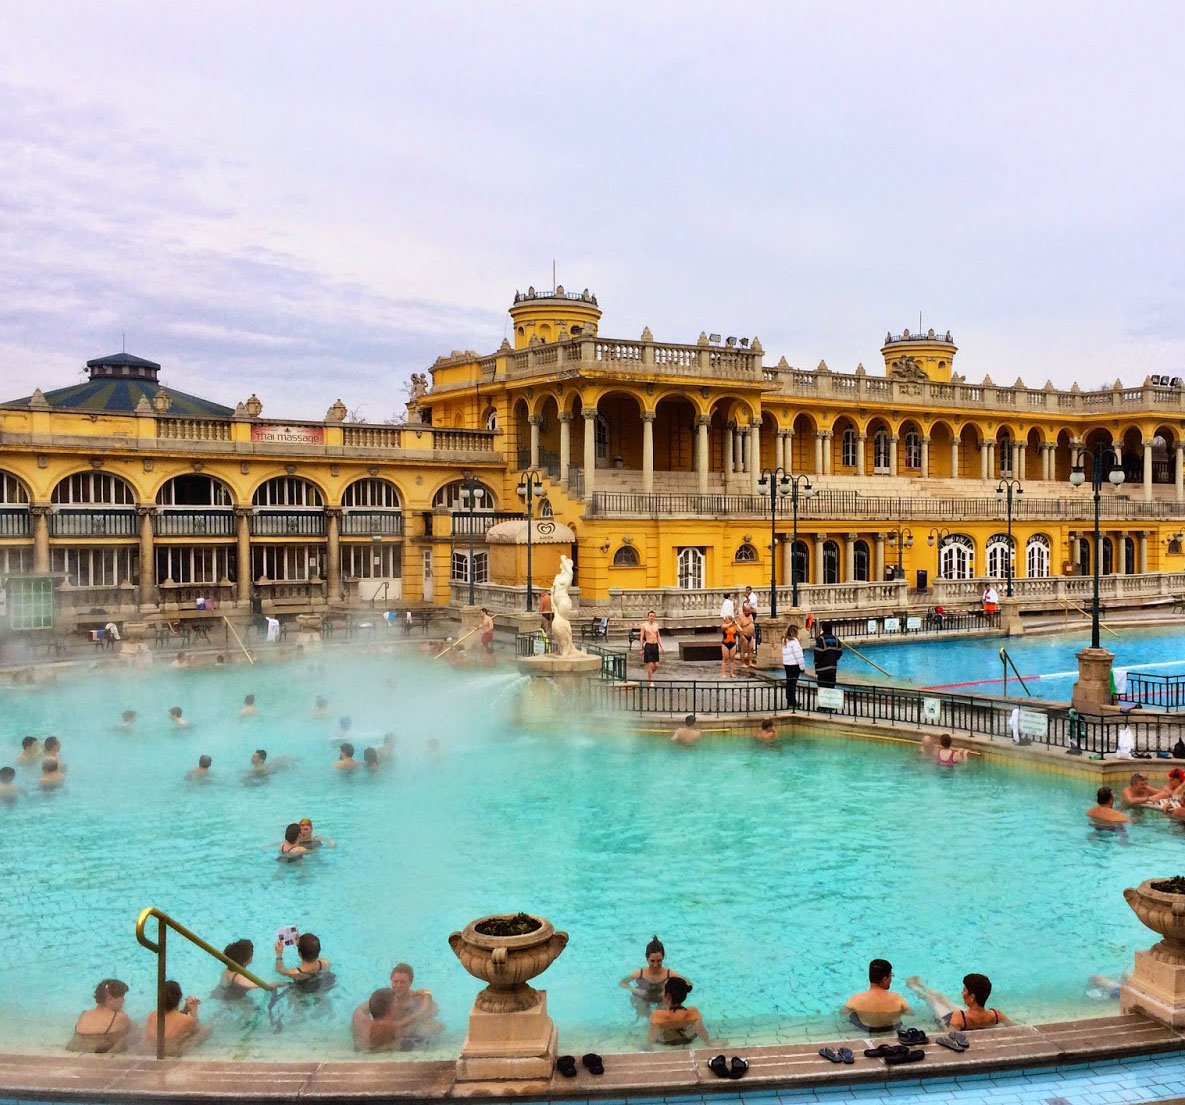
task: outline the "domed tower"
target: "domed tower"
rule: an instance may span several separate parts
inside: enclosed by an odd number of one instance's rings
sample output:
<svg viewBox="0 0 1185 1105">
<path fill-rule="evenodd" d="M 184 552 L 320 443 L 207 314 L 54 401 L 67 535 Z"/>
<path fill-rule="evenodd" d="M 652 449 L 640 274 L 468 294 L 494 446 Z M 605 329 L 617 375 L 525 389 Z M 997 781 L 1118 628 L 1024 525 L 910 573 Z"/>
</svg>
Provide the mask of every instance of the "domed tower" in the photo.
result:
<svg viewBox="0 0 1185 1105">
<path fill-rule="evenodd" d="M 601 315 L 595 296 L 585 289 L 581 292 L 566 292 L 562 285 L 557 285 L 554 291 L 536 291 L 532 286 L 524 293 L 516 292 L 510 312 L 514 325 L 514 348 L 524 348 L 536 337 L 545 342 L 553 342 L 565 336 L 595 335 Z"/>
<path fill-rule="evenodd" d="M 948 330 L 943 336 L 936 335 L 934 329 L 929 329 L 925 335 L 904 330 L 898 337 L 888 332 L 881 352 L 885 362 L 886 376 L 910 379 L 926 378 L 935 382 L 950 382 L 952 375 L 953 359 L 957 349 Z"/>
</svg>

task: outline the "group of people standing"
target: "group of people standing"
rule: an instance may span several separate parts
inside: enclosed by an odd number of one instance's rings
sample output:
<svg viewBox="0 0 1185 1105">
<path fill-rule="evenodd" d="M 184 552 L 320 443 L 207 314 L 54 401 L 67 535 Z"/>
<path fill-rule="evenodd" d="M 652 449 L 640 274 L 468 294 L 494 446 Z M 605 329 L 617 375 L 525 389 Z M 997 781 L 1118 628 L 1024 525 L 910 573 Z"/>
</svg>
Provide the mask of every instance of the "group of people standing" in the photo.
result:
<svg viewBox="0 0 1185 1105">
<path fill-rule="evenodd" d="M 737 598 L 726 596 L 722 603 L 720 614 L 722 626 L 721 677 L 735 677 L 738 658 L 742 669 L 756 667 L 758 649 L 763 639 L 758 621 L 758 598 L 756 592 L 746 584 Z"/>
<path fill-rule="evenodd" d="M 838 664 L 844 649 L 830 622 L 821 623 L 820 631 L 813 644 L 813 654 L 816 682 L 819 688 L 833 688 L 836 684 Z M 806 666 L 804 651 L 800 639 L 800 627 L 795 624 L 789 624 L 782 643 L 782 659 L 785 672 L 785 681 L 787 708 L 793 710 L 798 709 L 797 694 L 797 684 Z"/>
</svg>

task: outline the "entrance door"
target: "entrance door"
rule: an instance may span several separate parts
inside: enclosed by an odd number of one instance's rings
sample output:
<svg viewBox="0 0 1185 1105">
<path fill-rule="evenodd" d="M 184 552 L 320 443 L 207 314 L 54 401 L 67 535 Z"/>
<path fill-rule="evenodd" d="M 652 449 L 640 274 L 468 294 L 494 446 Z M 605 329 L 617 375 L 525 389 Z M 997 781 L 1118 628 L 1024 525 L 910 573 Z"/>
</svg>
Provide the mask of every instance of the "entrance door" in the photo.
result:
<svg viewBox="0 0 1185 1105">
<path fill-rule="evenodd" d="M 423 549 L 423 595 L 424 601 L 429 603 L 434 601 L 432 562 L 432 549 Z"/>
</svg>

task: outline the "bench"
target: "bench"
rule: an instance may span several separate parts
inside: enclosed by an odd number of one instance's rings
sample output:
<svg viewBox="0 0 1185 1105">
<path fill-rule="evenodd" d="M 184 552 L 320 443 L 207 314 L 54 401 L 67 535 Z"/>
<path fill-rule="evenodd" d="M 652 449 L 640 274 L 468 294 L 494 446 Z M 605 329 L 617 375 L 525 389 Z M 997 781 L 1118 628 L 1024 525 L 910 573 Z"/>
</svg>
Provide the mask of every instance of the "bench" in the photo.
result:
<svg viewBox="0 0 1185 1105">
<path fill-rule="evenodd" d="M 597 641 L 608 639 L 610 617 L 603 617 L 580 625 L 580 636 L 582 641 L 587 640 Z"/>
</svg>

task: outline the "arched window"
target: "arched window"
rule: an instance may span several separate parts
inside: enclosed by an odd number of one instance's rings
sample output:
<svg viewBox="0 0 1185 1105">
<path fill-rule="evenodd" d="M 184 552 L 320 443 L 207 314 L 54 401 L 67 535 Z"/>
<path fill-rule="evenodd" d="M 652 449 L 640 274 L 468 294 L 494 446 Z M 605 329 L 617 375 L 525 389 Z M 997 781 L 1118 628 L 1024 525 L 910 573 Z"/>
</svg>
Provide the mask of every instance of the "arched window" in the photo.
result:
<svg viewBox="0 0 1185 1105">
<path fill-rule="evenodd" d="M 1080 575 L 1087 576 L 1092 574 L 1092 538 L 1087 536 L 1080 536 L 1077 543 L 1078 547 L 1078 571 Z"/>
<path fill-rule="evenodd" d="M 342 507 L 348 509 L 361 508 L 365 509 L 400 510 L 402 505 L 399 493 L 395 485 L 386 480 L 375 478 L 356 480 L 345 488 L 342 495 Z"/>
<path fill-rule="evenodd" d="M 677 584 L 680 589 L 702 589 L 704 585 L 704 563 L 705 559 L 703 549 L 698 547 L 679 547 L 677 551 Z"/>
<path fill-rule="evenodd" d="M 489 431 L 496 431 L 498 428 L 498 413 L 496 409 L 491 409 L 486 416 L 486 429 Z"/>
<path fill-rule="evenodd" d="M 846 467 L 855 467 L 857 463 L 857 438 L 856 431 L 851 427 L 844 429 L 841 440 L 841 464 Z"/>
<path fill-rule="evenodd" d="M 28 493 L 23 484 L 14 476 L 6 472 L 0 472 L 0 505 L 11 506 L 28 505 L 30 501 Z"/>
<path fill-rule="evenodd" d="M 278 476 L 267 480 L 256 489 L 252 499 L 253 505 L 263 507 L 282 507 L 286 509 L 320 509 L 324 506 L 321 492 L 314 484 L 300 477 L 288 476 Z"/>
<path fill-rule="evenodd" d="M 734 562 L 739 563 L 755 563 L 758 559 L 758 554 L 756 549 L 752 544 L 744 543 L 737 548 L 734 557 Z"/>
<path fill-rule="evenodd" d="M 948 536 L 944 541 L 941 554 L 940 577 L 947 579 L 970 579 L 973 575 L 974 553 L 974 544 L 970 537 L 960 534 Z"/>
<path fill-rule="evenodd" d="M 809 550 L 806 542 L 799 540 L 794 544 L 792 555 L 792 582 L 796 581 L 802 583 L 809 581 Z"/>
<path fill-rule="evenodd" d="M 993 534 L 988 540 L 986 550 L 986 557 L 987 563 L 986 576 L 996 579 L 1004 579 L 1008 576 L 1011 564 L 1014 558 L 1012 543 L 1006 534 Z"/>
<path fill-rule="evenodd" d="M 609 423 L 599 412 L 595 419 L 595 456 L 597 461 L 607 461 L 609 457 L 610 441 Z"/>
<path fill-rule="evenodd" d="M 1031 578 L 1044 578 L 1050 576 L 1051 544 L 1049 537 L 1043 534 L 1037 534 L 1030 537 L 1026 543 L 1026 575 Z"/>
<path fill-rule="evenodd" d="M 1182 552 L 1182 540 L 1178 537 L 1169 538 L 1167 549 L 1167 553 L 1171 555 L 1180 555 Z"/>
<path fill-rule="evenodd" d="M 1008 431 L 1004 431 L 998 438 L 997 449 L 999 468 L 999 475 L 1004 476 L 1010 476 L 1012 472 L 1013 442 L 1011 436 Z"/>
<path fill-rule="evenodd" d="M 823 584 L 834 584 L 840 582 L 840 550 L 837 542 L 833 540 L 827 540 L 823 546 Z"/>
<path fill-rule="evenodd" d="M 870 554 L 868 542 L 860 538 L 854 544 L 854 581 L 868 581 L 870 577 Z"/>
<path fill-rule="evenodd" d="M 539 509 L 539 518 L 552 518 L 554 515 L 554 509 L 550 499 L 546 497 L 541 499 Z"/>
<path fill-rule="evenodd" d="M 905 465 L 907 469 L 920 469 L 922 457 L 921 438 L 916 430 L 912 429 L 906 433 L 904 441 L 905 447 Z"/>
<path fill-rule="evenodd" d="M 161 488 L 156 497 L 156 503 L 166 507 L 186 507 L 191 506 L 228 508 L 233 505 L 232 495 L 228 487 L 219 481 L 201 474 L 187 474 L 174 477 L 166 482 Z"/>
<path fill-rule="evenodd" d="M 874 472 L 878 474 L 888 474 L 890 470 L 890 447 L 889 434 L 886 429 L 881 428 L 876 431 L 873 438 Z"/>
<path fill-rule="evenodd" d="M 453 512 L 461 511 L 468 512 L 470 508 L 467 490 L 463 488 L 464 481 L 458 480 L 444 486 L 437 491 L 433 499 L 432 505 L 434 509 L 443 509 Z M 478 513 L 494 512 L 496 505 L 496 499 L 491 489 L 478 481 L 474 488 L 473 512 Z"/>
<path fill-rule="evenodd" d="M 1131 537 L 1124 537 L 1122 541 L 1123 548 L 1122 553 L 1125 574 L 1134 575 L 1136 571 L 1135 542 Z"/>
<path fill-rule="evenodd" d="M 633 546 L 627 545 L 622 545 L 615 551 L 612 561 L 612 566 L 617 567 L 637 567 L 640 563 L 639 557 L 637 551 Z"/>
<path fill-rule="evenodd" d="M 118 477 L 104 472 L 90 471 L 75 474 L 62 480 L 55 486 L 51 498 L 53 503 L 64 505 L 101 504 L 123 506 L 134 506 L 136 501 L 134 491 L 130 484 Z"/>
<path fill-rule="evenodd" d="M 1102 535 L 1100 541 L 1100 549 L 1101 553 L 1100 566 L 1100 573 L 1103 575 L 1109 575 L 1114 573 L 1114 547 L 1111 538 L 1106 535 Z"/>
<path fill-rule="evenodd" d="M 342 516 L 340 526 L 342 535 L 398 535 L 402 533 L 402 507 L 400 494 L 395 485 L 384 479 L 371 478 L 354 481 L 345 488 L 342 495 Z M 350 578 L 369 578 L 366 572 L 358 569 L 352 560 Z M 359 563 L 365 558 L 360 551 L 353 559 Z"/>
</svg>

